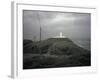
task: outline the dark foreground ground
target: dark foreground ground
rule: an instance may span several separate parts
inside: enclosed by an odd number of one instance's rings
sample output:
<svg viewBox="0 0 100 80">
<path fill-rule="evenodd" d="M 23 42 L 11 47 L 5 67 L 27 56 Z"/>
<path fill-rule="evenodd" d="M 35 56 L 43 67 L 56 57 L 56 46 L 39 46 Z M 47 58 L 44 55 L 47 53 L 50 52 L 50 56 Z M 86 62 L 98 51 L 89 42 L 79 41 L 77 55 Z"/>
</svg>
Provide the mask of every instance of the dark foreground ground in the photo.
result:
<svg viewBox="0 0 100 80">
<path fill-rule="evenodd" d="M 84 49 L 80 47 L 73 43 L 70 39 L 66 38 L 49 38 L 49 39 L 39 42 L 34 42 L 30 40 L 24 40 L 23 45 L 24 49 L 23 47 L 23 69 L 29 69 L 44 68 L 48 68 L 63 67 L 70 67 L 85 66 L 90 66 L 91 64 L 91 56 L 90 51 Z"/>
</svg>

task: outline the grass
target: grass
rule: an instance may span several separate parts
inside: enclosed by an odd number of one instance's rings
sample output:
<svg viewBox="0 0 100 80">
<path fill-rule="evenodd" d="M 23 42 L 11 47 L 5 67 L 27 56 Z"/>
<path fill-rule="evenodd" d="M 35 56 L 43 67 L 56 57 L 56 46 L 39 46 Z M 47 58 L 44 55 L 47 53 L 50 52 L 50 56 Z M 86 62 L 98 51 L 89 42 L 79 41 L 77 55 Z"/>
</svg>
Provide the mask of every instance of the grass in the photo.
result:
<svg viewBox="0 0 100 80">
<path fill-rule="evenodd" d="M 51 39 L 44 40 L 40 42 L 34 42 L 30 40 L 25 40 L 23 46 L 24 44 L 23 53 L 24 51 L 23 56 L 23 69 L 30 69 L 43 68 L 47 68 L 62 67 L 68 67 L 83 66 L 90 66 L 91 64 L 91 56 L 90 51 L 84 49 L 80 47 L 75 44 L 70 39 L 66 38 L 49 38 Z"/>
</svg>

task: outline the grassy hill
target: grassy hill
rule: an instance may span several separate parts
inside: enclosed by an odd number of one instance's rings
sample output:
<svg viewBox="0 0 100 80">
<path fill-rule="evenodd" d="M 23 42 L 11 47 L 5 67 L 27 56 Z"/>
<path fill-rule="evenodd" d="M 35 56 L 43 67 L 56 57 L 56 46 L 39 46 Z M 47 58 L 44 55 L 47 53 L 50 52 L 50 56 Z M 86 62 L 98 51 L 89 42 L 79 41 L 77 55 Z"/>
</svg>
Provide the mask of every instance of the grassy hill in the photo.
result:
<svg viewBox="0 0 100 80">
<path fill-rule="evenodd" d="M 30 40 L 24 40 L 23 43 L 23 64 L 24 62 L 23 67 L 25 69 L 41 68 L 45 68 L 60 67 L 67 67 L 82 66 L 90 66 L 91 64 L 91 58 L 90 51 L 84 49 L 76 45 L 74 42 L 67 38 L 49 38 L 49 39 L 41 41 L 42 42 L 36 41 L 38 42 L 34 42 Z"/>
</svg>

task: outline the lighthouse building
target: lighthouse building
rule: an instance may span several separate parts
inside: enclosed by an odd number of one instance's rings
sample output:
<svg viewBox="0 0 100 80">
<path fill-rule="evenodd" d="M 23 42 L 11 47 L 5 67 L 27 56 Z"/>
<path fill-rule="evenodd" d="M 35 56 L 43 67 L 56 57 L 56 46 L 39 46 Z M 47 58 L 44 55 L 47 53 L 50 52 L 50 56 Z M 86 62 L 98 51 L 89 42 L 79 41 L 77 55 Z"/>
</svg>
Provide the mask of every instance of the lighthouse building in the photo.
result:
<svg viewBox="0 0 100 80">
<path fill-rule="evenodd" d="M 54 37 L 57 38 L 66 38 L 66 36 L 63 36 L 62 32 L 60 32 L 59 36 Z"/>
</svg>

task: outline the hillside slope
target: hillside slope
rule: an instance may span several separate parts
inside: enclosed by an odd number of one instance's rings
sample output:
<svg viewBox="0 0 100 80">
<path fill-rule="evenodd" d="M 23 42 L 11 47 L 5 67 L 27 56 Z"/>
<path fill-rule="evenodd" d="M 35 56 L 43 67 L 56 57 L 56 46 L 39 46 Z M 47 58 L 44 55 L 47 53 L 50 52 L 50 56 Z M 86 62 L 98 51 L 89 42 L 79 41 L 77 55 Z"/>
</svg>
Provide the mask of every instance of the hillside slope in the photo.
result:
<svg viewBox="0 0 100 80">
<path fill-rule="evenodd" d="M 24 45 L 23 43 L 24 47 L 23 51 L 24 53 L 23 61 L 24 63 L 23 68 L 26 69 L 41 68 L 57 67 L 66 67 L 81 66 L 90 66 L 91 64 L 91 58 L 90 51 L 84 49 L 76 45 L 74 42 L 67 38 L 49 38 L 49 39 L 41 41 L 42 42 L 35 42 L 28 40 L 24 40 Z"/>
</svg>

